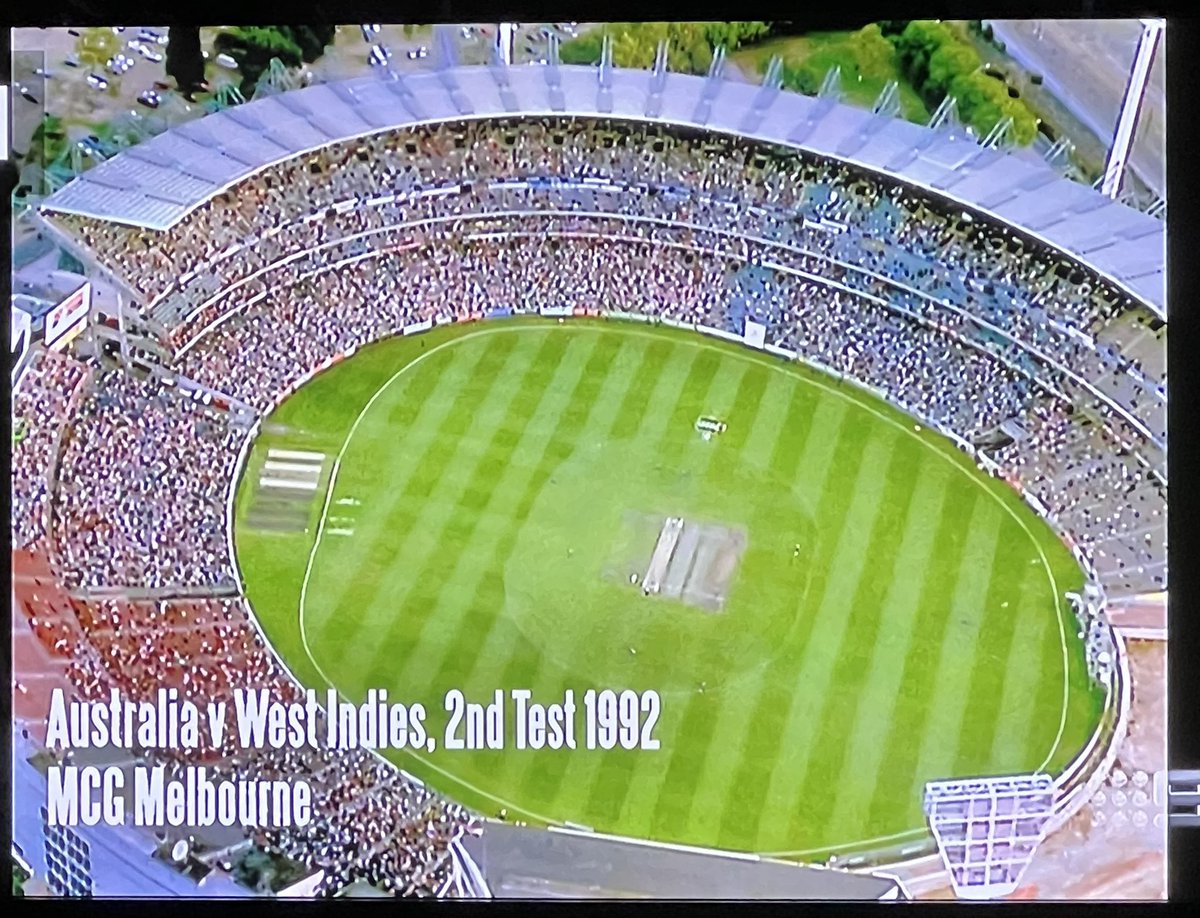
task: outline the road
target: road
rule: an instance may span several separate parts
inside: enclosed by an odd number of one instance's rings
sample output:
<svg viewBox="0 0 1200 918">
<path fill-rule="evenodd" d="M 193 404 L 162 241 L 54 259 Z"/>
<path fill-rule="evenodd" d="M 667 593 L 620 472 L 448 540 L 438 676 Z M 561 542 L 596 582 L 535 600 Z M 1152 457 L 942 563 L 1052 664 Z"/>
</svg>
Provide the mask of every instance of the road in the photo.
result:
<svg viewBox="0 0 1200 918">
<path fill-rule="evenodd" d="M 1111 144 L 1142 26 L 1137 19 L 1116 20 L 989 20 L 997 37 L 1007 45 L 1007 53 L 1025 68 L 1044 75 L 1046 86 L 1107 145 Z M 1160 41 L 1152 67 L 1130 160 L 1131 167 L 1150 190 L 1165 197 L 1165 45 Z"/>
</svg>

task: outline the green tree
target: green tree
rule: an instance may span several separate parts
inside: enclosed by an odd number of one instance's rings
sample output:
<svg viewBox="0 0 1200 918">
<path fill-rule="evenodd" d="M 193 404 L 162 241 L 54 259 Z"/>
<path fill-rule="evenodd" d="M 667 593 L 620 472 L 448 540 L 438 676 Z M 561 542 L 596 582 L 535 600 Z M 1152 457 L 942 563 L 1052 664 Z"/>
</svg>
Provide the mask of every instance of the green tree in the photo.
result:
<svg viewBox="0 0 1200 918">
<path fill-rule="evenodd" d="M 12 887 L 13 897 L 24 897 L 23 885 L 29 878 L 30 874 L 19 864 L 14 859 L 10 860 L 12 871 Z"/>
<path fill-rule="evenodd" d="M 908 76 L 912 84 L 919 89 L 927 83 L 931 58 L 942 47 L 956 42 L 954 35 L 943 23 L 930 20 L 914 20 L 909 22 L 901 34 L 892 39 L 895 45 L 900 67 Z"/>
<path fill-rule="evenodd" d="M 668 59 L 671 69 L 686 73 L 701 74 L 706 73 L 712 61 L 714 49 L 705 33 L 704 24 L 690 22 L 668 23 L 667 35 L 670 46 L 668 50 Z"/>
<path fill-rule="evenodd" d="M 62 157 L 68 146 L 68 142 L 62 119 L 54 115 L 46 114 L 33 132 L 29 147 L 24 158 L 26 162 L 39 164 L 44 168 Z"/>
<path fill-rule="evenodd" d="M 233 27 L 218 34 L 213 43 L 218 53 L 228 54 L 237 64 L 242 75 L 241 92 L 247 97 L 253 94 L 257 82 L 273 58 L 278 58 L 286 67 L 299 67 L 303 60 L 303 51 L 287 28 L 265 26 L 249 26 L 245 27 Z"/>
<path fill-rule="evenodd" d="M 929 58 L 927 75 L 925 80 L 918 90 L 928 97 L 942 97 L 948 92 L 952 83 L 957 77 L 971 74 L 980 68 L 982 62 L 974 49 L 963 43 L 955 42 L 940 46 Z"/>
<path fill-rule="evenodd" d="M 949 92 L 955 97 L 961 120 L 974 130 L 977 136 L 983 137 L 1005 118 L 1013 119 L 1008 135 L 1015 144 L 1025 146 L 1033 142 L 1037 133 L 1037 118 L 1022 100 L 1011 98 L 1004 83 L 978 71 L 954 79 Z"/>
<path fill-rule="evenodd" d="M 573 64 L 582 65 L 593 64 L 599 61 L 601 57 L 603 37 L 606 33 L 606 29 L 595 29 L 564 43 L 560 46 L 560 60 L 565 64 Z"/>
<path fill-rule="evenodd" d="M 120 40 L 111 28 L 97 28 L 85 29 L 76 42 L 76 54 L 81 66 L 99 72 L 107 66 L 107 62 L 121 50 L 122 44 Z"/>
<path fill-rule="evenodd" d="M 613 40 L 613 61 L 618 67 L 637 68 L 647 68 L 653 66 L 659 41 L 667 37 L 667 23 L 658 22 L 641 24 L 621 23 L 609 32 Z"/>
<path fill-rule="evenodd" d="M 927 20 L 912 20 L 897 34 L 892 34 L 889 40 L 895 46 L 898 64 L 911 83 L 930 105 L 937 105 L 947 95 L 954 96 L 961 120 L 979 136 L 983 137 L 1005 118 L 1013 119 L 1008 137 L 1017 145 L 1028 145 L 1036 138 L 1038 118 L 1023 100 L 1012 98 L 1004 81 L 995 79 L 983 72 L 981 59 L 973 47 L 942 22 Z"/>
<path fill-rule="evenodd" d="M 871 24 L 852 34 L 850 41 L 858 70 L 864 77 L 874 80 L 886 80 L 894 74 L 896 62 L 896 52 L 893 46 L 883 35 L 878 24 Z"/>
<path fill-rule="evenodd" d="M 318 59 L 324 54 L 326 47 L 334 41 L 336 30 L 336 26 L 322 26 L 304 25 L 280 27 L 281 31 L 289 34 L 293 40 L 301 50 L 302 58 L 305 63 L 312 63 Z"/>
<path fill-rule="evenodd" d="M 780 76 L 782 85 L 785 89 L 811 96 L 818 92 L 824 76 L 812 62 L 806 61 L 799 63 L 784 61 L 781 66 Z"/>
<path fill-rule="evenodd" d="M 248 851 L 234 864 L 233 875 L 237 881 L 248 888 L 261 892 L 270 891 L 276 872 L 275 864 L 267 853 L 255 846 Z"/>
<path fill-rule="evenodd" d="M 771 23 L 758 21 L 741 21 L 739 22 L 706 22 L 703 27 L 706 39 L 713 50 L 723 45 L 729 53 L 746 44 L 761 40 L 771 33 Z"/>
<path fill-rule="evenodd" d="M 1005 113 L 1013 118 L 1013 122 L 1010 132 L 1010 137 L 1017 146 L 1030 146 L 1034 141 L 1038 134 L 1039 119 L 1033 111 L 1023 100 L 1008 98 L 1005 104 Z"/>
<path fill-rule="evenodd" d="M 173 78 L 178 89 L 188 98 L 204 84 L 204 62 L 199 28 L 188 26 L 171 26 L 168 31 L 168 41 L 166 50 L 165 69 L 168 76 Z"/>
</svg>

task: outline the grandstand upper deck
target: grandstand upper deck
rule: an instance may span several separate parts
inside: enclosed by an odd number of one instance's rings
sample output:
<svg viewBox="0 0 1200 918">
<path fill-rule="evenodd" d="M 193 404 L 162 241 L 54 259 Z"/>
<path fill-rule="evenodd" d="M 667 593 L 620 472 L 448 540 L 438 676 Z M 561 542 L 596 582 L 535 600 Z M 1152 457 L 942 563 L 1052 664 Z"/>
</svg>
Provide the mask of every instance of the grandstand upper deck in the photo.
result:
<svg viewBox="0 0 1200 918">
<path fill-rule="evenodd" d="M 214 196 L 271 165 L 332 144 L 403 127 L 469 119 L 527 116 L 615 118 L 683 127 L 801 149 L 897 178 L 936 196 L 1021 229 L 1103 275 L 1163 315 L 1165 300 L 1165 224 L 1059 175 L 1039 157 L 984 149 L 964 133 L 931 129 L 824 99 L 680 74 L 664 74 L 661 80 L 646 71 L 613 69 L 603 86 L 594 67 L 463 67 L 387 79 L 368 77 L 318 85 L 261 99 L 174 128 L 90 170 L 45 201 L 44 210 L 74 214 L 158 231 L 170 229 Z"/>
</svg>

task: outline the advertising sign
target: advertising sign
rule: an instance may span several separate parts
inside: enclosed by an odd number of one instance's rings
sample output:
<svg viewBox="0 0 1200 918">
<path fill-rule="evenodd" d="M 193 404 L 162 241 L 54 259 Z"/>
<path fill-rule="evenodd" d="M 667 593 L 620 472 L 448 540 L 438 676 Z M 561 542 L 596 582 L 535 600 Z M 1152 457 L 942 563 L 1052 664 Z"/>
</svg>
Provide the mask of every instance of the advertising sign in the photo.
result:
<svg viewBox="0 0 1200 918">
<path fill-rule="evenodd" d="M 47 346 L 53 349 L 62 350 L 84 329 L 91 304 L 91 283 L 84 283 L 81 287 L 65 299 L 46 316 L 45 338 Z"/>
</svg>

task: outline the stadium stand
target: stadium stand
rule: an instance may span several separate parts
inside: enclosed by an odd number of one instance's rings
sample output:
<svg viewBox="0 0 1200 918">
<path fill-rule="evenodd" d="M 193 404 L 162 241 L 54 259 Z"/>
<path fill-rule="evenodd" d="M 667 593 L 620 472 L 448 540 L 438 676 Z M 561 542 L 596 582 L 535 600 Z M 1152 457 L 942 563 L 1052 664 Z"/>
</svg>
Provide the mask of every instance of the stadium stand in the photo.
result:
<svg viewBox="0 0 1200 918">
<path fill-rule="evenodd" d="M 1109 595 L 1135 595 L 1165 588 L 1165 377 L 1160 224 L 1053 178 L 1024 160 L 899 123 L 844 151 L 863 130 L 863 113 L 796 96 L 762 112 L 740 87 L 726 86 L 707 124 L 690 118 L 704 81 L 670 74 L 661 117 L 630 109 L 644 94 L 645 74 L 617 72 L 619 111 L 588 112 L 596 90 L 588 68 L 560 68 L 571 114 L 520 116 L 546 88 L 529 69 L 507 75 L 518 105 L 504 115 L 494 75 L 478 67 L 456 71 L 458 102 L 432 76 L 327 84 L 251 103 L 168 132 L 89 172 L 46 201 L 40 217 L 68 246 L 115 273 L 135 296 L 127 320 L 160 344 L 172 374 L 265 413 L 328 363 L 411 325 L 544 310 L 623 311 L 740 333 L 747 318 L 766 324 L 768 344 L 859 382 L 970 447 L 1023 493 L 1080 553 Z M 14 410 L 29 432 L 15 451 L 13 542 L 50 558 L 55 597 L 22 601 L 29 625 L 49 650 L 68 659 L 77 692 L 99 698 L 116 684 L 135 696 L 172 684 L 197 700 L 222 698 L 249 681 L 287 695 L 299 689 L 260 636 L 239 586 L 226 509 L 249 430 L 220 403 L 193 400 L 165 374 L 112 370 L 42 353 L 18 382 Z M 318 789 L 318 818 L 307 830 L 253 833 L 261 849 L 325 872 L 319 892 L 330 896 L 361 881 L 395 893 L 447 895 L 457 888 L 455 845 L 481 829 L 476 817 L 375 757 L 362 753 L 272 752 L 248 758 L 206 749 L 202 760 L 246 776 L 308 775 Z M 943 152 L 902 162 L 905 152 L 933 144 Z M 760 112 L 755 130 L 738 130 L 749 111 Z"/>
</svg>

